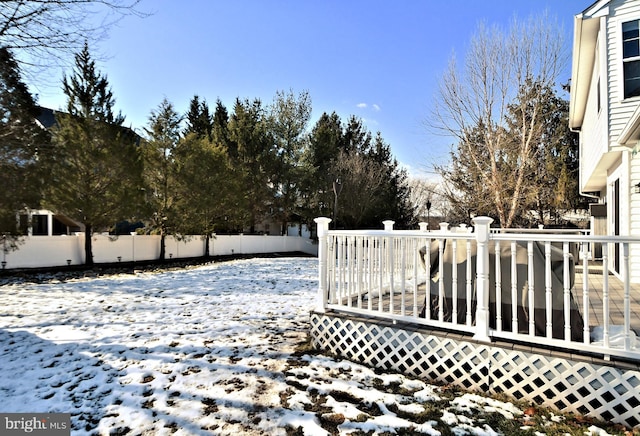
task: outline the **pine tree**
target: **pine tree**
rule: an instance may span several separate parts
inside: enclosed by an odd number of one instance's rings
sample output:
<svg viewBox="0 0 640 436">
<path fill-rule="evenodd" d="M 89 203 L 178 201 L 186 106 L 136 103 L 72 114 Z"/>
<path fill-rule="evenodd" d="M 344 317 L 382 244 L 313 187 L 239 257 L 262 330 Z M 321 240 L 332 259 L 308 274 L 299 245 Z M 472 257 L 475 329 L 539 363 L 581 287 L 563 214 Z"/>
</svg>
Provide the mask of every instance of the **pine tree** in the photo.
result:
<svg viewBox="0 0 640 436">
<path fill-rule="evenodd" d="M 408 178 L 406 170 L 400 168 L 399 164 L 392 154 L 390 145 L 386 143 L 379 132 L 373 138 L 371 149 L 367 154 L 371 160 L 378 163 L 381 167 L 384 182 L 381 187 L 377 196 L 375 212 L 368 220 L 371 225 L 379 223 L 387 219 L 391 219 L 395 221 L 395 227 L 399 229 L 404 229 L 415 228 L 415 211 L 411 203 L 410 196 L 410 189 L 408 183 Z"/>
<path fill-rule="evenodd" d="M 232 157 L 237 157 L 237 150 L 233 150 L 231 142 L 229 138 L 229 115 L 227 109 L 219 98 L 216 102 L 216 106 L 213 118 L 212 127 L 212 142 L 223 146 L 227 149 L 227 153 Z"/>
<path fill-rule="evenodd" d="M 175 156 L 180 137 L 179 129 L 182 119 L 168 100 L 164 99 L 155 111 L 151 111 L 148 128 L 145 129 L 148 139 L 143 145 L 144 163 L 144 177 L 147 194 L 146 201 L 151 213 L 152 221 L 152 231 L 158 232 L 161 236 L 159 260 L 165 260 L 165 236 L 175 230 L 175 203 L 180 194 L 176 185 L 176 167 Z"/>
<path fill-rule="evenodd" d="M 274 172 L 275 150 L 265 117 L 265 112 L 260 100 L 244 101 L 237 99 L 229 125 L 230 141 L 237 155 L 232 162 L 235 172 L 234 176 L 241 186 L 240 192 L 242 196 L 238 198 L 240 210 L 242 211 L 242 222 L 249 227 L 249 233 L 255 233 L 255 225 L 259 220 L 265 218 L 270 207 L 273 203 L 275 194 L 272 177 Z"/>
<path fill-rule="evenodd" d="M 38 206 L 41 191 L 37 153 L 46 147 L 48 139 L 45 131 L 36 124 L 36 117 L 40 114 L 33 98 L 22 81 L 19 67 L 11 52 L 4 48 L 0 48 L 0 187 L 0 231 L 5 237 L 14 236 L 20 231 L 16 224 L 16 213 L 23 208 Z"/>
<path fill-rule="evenodd" d="M 488 130 L 481 121 L 478 126 L 465 132 L 464 139 L 452 147 L 450 154 L 451 161 L 447 164 L 434 167 L 446 183 L 443 184 L 443 193 L 445 201 L 450 207 L 447 216 L 447 220 L 452 223 L 470 223 L 472 214 L 492 217 L 496 222 L 499 218 L 496 212 L 493 195 L 486 178 L 491 172 L 491 157 L 485 144 L 485 135 Z M 504 135 L 505 131 L 501 129 L 500 134 Z M 503 159 L 503 169 L 505 168 Z"/>
<path fill-rule="evenodd" d="M 392 156 L 390 147 L 384 140 L 379 132 L 373 137 L 358 117 L 351 116 L 345 125 L 335 113 L 329 115 L 325 113 L 320 118 L 311 131 L 306 149 L 303 154 L 302 164 L 308 175 L 303 179 L 302 197 L 306 206 L 304 214 L 307 220 L 319 215 L 334 217 L 333 226 L 352 228 L 379 228 L 384 219 L 393 219 L 399 228 L 407 228 L 414 223 L 414 213 L 409 197 L 409 191 L 406 172 L 400 169 L 398 163 Z"/>
<path fill-rule="evenodd" d="M 270 127 L 275 142 L 276 152 L 275 171 L 273 177 L 273 183 L 278 191 L 275 200 L 276 215 L 280 219 L 282 232 L 286 232 L 288 223 L 299 213 L 301 190 L 300 180 L 302 176 L 301 157 L 306 139 L 306 130 L 311 114 L 311 100 L 308 93 L 304 92 L 297 96 L 290 91 L 287 95 L 283 92 L 277 93 L 270 108 Z"/>
<path fill-rule="evenodd" d="M 584 197 L 579 196 L 578 178 L 579 164 L 578 134 L 570 131 L 568 126 L 569 102 L 559 96 L 555 90 L 548 86 L 538 92 L 540 96 L 538 104 L 545 120 L 536 136 L 534 153 L 536 158 L 531 161 L 531 179 L 533 183 L 529 188 L 528 203 L 525 208 L 530 211 L 537 211 L 536 224 L 550 224 L 549 219 L 557 223 L 561 212 L 584 206 Z M 540 85 L 528 81 L 522 89 L 515 102 L 509 106 L 508 123 L 514 136 L 518 136 L 519 132 L 513 119 L 519 116 L 522 112 L 526 113 L 532 109 L 520 110 L 524 102 L 533 100 L 528 96 Z"/>
<path fill-rule="evenodd" d="M 87 265 L 93 264 L 93 257 L 91 240 L 93 231 L 108 229 L 118 221 L 131 218 L 139 209 L 142 190 L 142 162 L 138 147 L 138 137 L 134 132 L 123 127 L 124 117 L 113 113 L 114 99 L 106 77 L 99 74 L 89 52 L 88 44 L 75 57 L 73 75 L 63 77 L 63 89 L 68 99 L 67 112 L 56 114 L 57 127 L 52 131 L 54 148 L 48 157 L 51 181 L 48 185 L 48 195 L 46 199 L 51 209 L 80 221 L 85 226 L 85 261 Z"/>
<path fill-rule="evenodd" d="M 208 104 L 204 101 L 200 101 L 199 97 L 196 95 L 191 99 L 189 110 L 186 115 L 186 121 L 187 127 L 184 129 L 183 136 L 187 136 L 189 133 L 193 133 L 200 137 L 205 137 L 208 139 L 212 139 L 213 120 L 210 114 Z"/>
<path fill-rule="evenodd" d="M 309 226 L 317 216 L 331 216 L 334 202 L 333 183 L 335 179 L 330 170 L 333 161 L 342 147 L 343 135 L 342 121 L 335 112 L 329 114 L 325 112 L 320 117 L 311 130 L 302 155 L 303 176 L 301 180 L 302 214 L 306 222 Z"/>
<path fill-rule="evenodd" d="M 190 133 L 180 141 L 175 153 L 176 169 L 176 182 L 179 195 L 176 199 L 176 207 L 178 219 L 176 223 L 176 229 L 179 234 L 186 235 L 198 234 L 203 236 L 205 240 L 205 257 L 209 257 L 210 247 L 210 239 L 217 228 L 226 225 L 230 214 L 233 210 L 229 205 L 234 196 L 236 180 L 231 173 L 227 151 L 224 146 L 214 143 L 205 137 L 200 137 L 194 133 Z"/>
</svg>

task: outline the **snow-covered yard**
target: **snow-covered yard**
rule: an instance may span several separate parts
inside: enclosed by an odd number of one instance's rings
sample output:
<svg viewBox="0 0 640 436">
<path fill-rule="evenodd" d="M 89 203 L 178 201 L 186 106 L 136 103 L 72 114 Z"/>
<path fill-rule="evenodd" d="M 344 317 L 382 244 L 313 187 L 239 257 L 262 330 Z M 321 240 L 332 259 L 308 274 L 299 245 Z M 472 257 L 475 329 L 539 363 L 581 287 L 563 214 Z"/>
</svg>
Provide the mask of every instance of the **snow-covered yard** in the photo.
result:
<svg viewBox="0 0 640 436">
<path fill-rule="evenodd" d="M 0 286 L 0 412 L 71 412 L 73 435 L 106 435 L 303 434 L 308 435 L 397 432 L 435 434 L 496 434 L 492 425 L 498 421 L 508 422 L 521 433 L 540 421 L 550 428 L 561 424 L 564 418 L 524 411 L 513 404 L 457 392 L 394 374 L 383 374 L 354 363 L 319 355 L 306 347 L 309 313 L 313 306 L 317 284 L 317 260 L 310 258 L 279 258 L 230 261 L 177 270 L 68 279 L 49 277 L 36 283 L 13 281 Z M 592 426 L 593 434 L 607 434 Z"/>
</svg>

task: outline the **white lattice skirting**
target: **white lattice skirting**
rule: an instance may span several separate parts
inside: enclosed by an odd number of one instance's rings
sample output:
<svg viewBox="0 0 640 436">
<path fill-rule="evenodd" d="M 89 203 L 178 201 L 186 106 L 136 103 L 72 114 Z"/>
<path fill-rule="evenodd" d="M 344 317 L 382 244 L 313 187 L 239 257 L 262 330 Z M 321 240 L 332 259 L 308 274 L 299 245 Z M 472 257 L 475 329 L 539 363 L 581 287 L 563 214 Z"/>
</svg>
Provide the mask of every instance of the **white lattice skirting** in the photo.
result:
<svg viewBox="0 0 640 436">
<path fill-rule="evenodd" d="M 388 322 L 331 313 L 315 313 L 311 313 L 311 335 L 314 346 L 318 349 L 377 368 L 392 370 L 437 382 L 456 385 L 469 390 L 493 393 L 503 393 L 516 399 L 530 401 L 565 412 L 572 412 L 634 427 L 640 426 L 640 372 L 637 367 L 611 366 L 593 359 L 578 360 L 573 356 L 560 356 L 549 351 L 540 353 L 475 342 L 471 338 L 426 330 L 413 325 L 392 324 Z"/>
</svg>

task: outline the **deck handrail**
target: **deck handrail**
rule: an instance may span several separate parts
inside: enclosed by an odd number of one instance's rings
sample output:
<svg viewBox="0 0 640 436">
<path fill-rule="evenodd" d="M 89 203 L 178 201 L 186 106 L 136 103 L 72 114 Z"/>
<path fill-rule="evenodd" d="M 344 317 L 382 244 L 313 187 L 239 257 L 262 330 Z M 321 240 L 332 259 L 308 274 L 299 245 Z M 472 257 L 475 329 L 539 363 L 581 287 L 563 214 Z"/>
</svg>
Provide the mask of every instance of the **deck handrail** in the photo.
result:
<svg viewBox="0 0 640 436">
<path fill-rule="evenodd" d="M 438 230 L 393 230 L 393 222 L 385 222 L 385 230 L 329 230 L 330 218 L 317 218 L 319 245 L 319 289 L 316 311 L 333 310 L 455 330 L 469 334 L 477 341 L 489 342 L 495 339 L 561 347 L 565 349 L 640 359 L 640 343 L 636 344 L 634 328 L 640 333 L 640 326 L 631 322 L 631 280 L 630 249 L 640 250 L 640 237 L 583 234 L 578 228 L 565 233 L 559 229 L 538 229 L 534 232 L 496 231 L 490 227 L 492 218 L 476 216 L 473 228 L 452 232 L 444 225 Z M 610 274 L 613 270 L 615 253 L 619 253 L 617 277 L 622 281 L 622 301 L 613 301 L 622 305 L 621 345 L 613 343 L 613 323 L 611 316 Z M 595 265 L 588 248 L 595 243 L 602 244 L 602 287 L 593 291 L 588 271 Z M 593 341 L 595 319 L 589 319 L 594 306 L 602 305 L 600 325 L 602 340 Z M 447 264 L 444 258 L 456 260 Z"/>
</svg>

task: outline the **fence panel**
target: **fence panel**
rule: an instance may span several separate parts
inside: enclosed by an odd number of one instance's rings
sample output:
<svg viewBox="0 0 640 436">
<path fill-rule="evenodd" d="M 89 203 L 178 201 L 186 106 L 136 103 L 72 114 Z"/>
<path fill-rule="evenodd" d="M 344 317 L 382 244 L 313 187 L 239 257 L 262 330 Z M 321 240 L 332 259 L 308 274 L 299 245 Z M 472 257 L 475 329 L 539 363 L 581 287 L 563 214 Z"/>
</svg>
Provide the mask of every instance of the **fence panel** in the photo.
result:
<svg viewBox="0 0 640 436">
<path fill-rule="evenodd" d="M 80 233 L 74 235 L 54 236 L 35 236 L 22 238 L 17 250 L 2 250 L 3 269 L 54 267 L 60 266 L 84 264 L 84 234 Z M 258 254 L 282 252 L 303 252 L 313 255 L 317 254 L 317 243 L 306 238 L 288 236 L 218 235 L 210 240 L 210 255 Z M 114 236 L 98 234 L 92 237 L 93 259 L 95 263 L 109 263 L 149 261 L 159 259 L 161 239 L 159 235 L 126 235 Z M 201 236 L 189 236 L 183 239 L 177 239 L 170 236 L 165 239 L 166 259 L 191 258 L 203 256 L 205 243 Z"/>
</svg>

